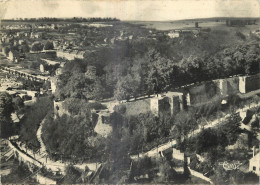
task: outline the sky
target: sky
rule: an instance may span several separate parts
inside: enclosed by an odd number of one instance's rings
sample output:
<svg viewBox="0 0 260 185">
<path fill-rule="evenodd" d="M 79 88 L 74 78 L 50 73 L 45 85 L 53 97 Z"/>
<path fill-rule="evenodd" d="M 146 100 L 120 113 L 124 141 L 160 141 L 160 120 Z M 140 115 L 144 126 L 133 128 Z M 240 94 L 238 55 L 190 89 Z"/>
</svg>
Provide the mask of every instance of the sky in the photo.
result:
<svg viewBox="0 0 260 185">
<path fill-rule="evenodd" d="M 200 18 L 219 17 L 260 17 L 260 0 L 0 0 L 0 19 L 27 18 L 52 17 L 60 17 L 64 18 L 73 17 L 115 17 L 121 20 L 157 21 L 177 20 L 184 19 Z"/>
</svg>

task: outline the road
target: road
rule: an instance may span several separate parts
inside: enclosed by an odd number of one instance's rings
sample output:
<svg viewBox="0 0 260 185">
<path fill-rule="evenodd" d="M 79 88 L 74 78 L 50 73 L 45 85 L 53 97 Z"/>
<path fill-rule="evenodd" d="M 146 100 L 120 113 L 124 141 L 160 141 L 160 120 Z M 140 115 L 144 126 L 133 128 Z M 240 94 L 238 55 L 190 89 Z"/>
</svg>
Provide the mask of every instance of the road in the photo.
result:
<svg viewBox="0 0 260 185">
<path fill-rule="evenodd" d="M 38 140 L 40 144 L 40 151 L 38 151 L 42 154 L 40 155 L 45 155 L 47 154 L 46 147 L 42 139 L 42 127 L 46 120 L 46 118 L 44 118 L 40 124 L 40 125 L 37 131 L 36 135 Z"/>
</svg>

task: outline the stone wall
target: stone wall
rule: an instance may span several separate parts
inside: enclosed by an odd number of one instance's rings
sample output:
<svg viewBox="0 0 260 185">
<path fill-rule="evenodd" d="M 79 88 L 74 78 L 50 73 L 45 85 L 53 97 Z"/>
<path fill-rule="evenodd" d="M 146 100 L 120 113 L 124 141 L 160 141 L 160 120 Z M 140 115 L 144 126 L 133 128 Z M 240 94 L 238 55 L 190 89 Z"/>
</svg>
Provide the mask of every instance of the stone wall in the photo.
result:
<svg viewBox="0 0 260 185">
<path fill-rule="evenodd" d="M 36 174 L 36 179 L 39 184 L 56 184 L 56 181 L 51 179 L 38 174 Z"/>
<path fill-rule="evenodd" d="M 244 76 L 235 76 L 228 78 L 223 79 L 219 79 L 208 82 L 203 82 L 199 84 L 195 84 L 187 86 L 182 88 L 182 90 L 185 94 L 186 100 L 187 105 L 193 105 L 206 102 L 216 96 L 226 96 L 238 93 L 247 93 L 255 90 L 260 89 L 260 74 L 256 74 L 258 75 Z"/>
<path fill-rule="evenodd" d="M 24 161 L 23 162 L 32 164 L 40 168 L 44 166 L 38 161 L 37 161 L 34 159 L 30 157 L 15 147 L 11 142 L 12 141 L 8 141 L 8 145 L 14 153 L 15 157 L 20 161 Z"/>
<path fill-rule="evenodd" d="M 249 76 L 245 76 L 239 77 L 239 91 L 242 93 L 248 93 L 248 92 L 260 89 L 260 74 L 256 74 L 256 75 Z"/>
<path fill-rule="evenodd" d="M 157 108 L 158 109 L 156 113 L 154 110 L 155 114 L 163 113 L 164 114 L 171 113 L 171 104 L 170 106 L 171 101 L 170 103 L 171 99 L 168 97 L 164 97 L 161 99 L 157 99 L 158 103 Z M 157 103 L 153 104 L 156 105 L 156 104 Z"/>
<path fill-rule="evenodd" d="M 186 95 L 186 99 L 188 99 L 188 101 L 186 102 L 190 102 L 190 105 L 192 105 L 200 103 L 209 101 L 212 98 L 217 95 L 219 91 L 218 86 L 219 83 L 215 81 L 216 82 L 211 81 L 213 82 L 204 82 L 200 84 L 195 84 L 191 86 L 185 87 L 183 91 L 184 91 Z M 190 98 L 187 98 L 187 93 L 189 97 Z"/>
<path fill-rule="evenodd" d="M 188 167 L 189 170 L 191 175 L 195 176 L 208 182 L 211 184 L 213 184 L 213 183 L 210 178 L 207 177 L 203 175 L 203 174 L 191 169 Z"/>
<path fill-rule="evenodd" d="M 236 75 L 235 77 L 233 77 L 225 79 L 227 83 L 227 93 L 223 95 L 228 95 L 238 93 L 239 91 L 239 79 Z"/>
<path fill-rule="evenodd" d="M 221 95 L 226 96 L 232 94 L 238 93 L 239 91 L 239 77 L 235 76 L 233 77 L 228 78 L 224 79 L 220 79 L 216 80 L 215 81 L 217 85 L 218 91 L 217 93 Z"/>
<path fill-rule="evenodd" d="M 151 97 L 140 100 L 125 103 L 126 107 L 126 113 L 128 116 L 131 115 L 138 115 L 141 113 L 146 113 L 150 112 L 156 116 L 159 116 L 160 113 L 169 113 L 172 115 L 177 113 L 184 108 L 183 94 L 179 92 L 168 92 L 168 93 L 161 95 Z"/>
<path fill-rule="evenodd" d="M 155 109 L 155 113 L 158 106 L 158 102 L 156 101 L 151 101 L 151 98 L 148 98 L 146 99 L 131 102 L 127 102 L 125 103 L 126 107 L 126 115 L 130 116 L 133 115 L 139 115 L 141 113 L 146 113 L 150 111 L 151 111 L 151 109 Z M 155 103 L 155 105 L 151 105 L 153 104 Z"/>
</svg>

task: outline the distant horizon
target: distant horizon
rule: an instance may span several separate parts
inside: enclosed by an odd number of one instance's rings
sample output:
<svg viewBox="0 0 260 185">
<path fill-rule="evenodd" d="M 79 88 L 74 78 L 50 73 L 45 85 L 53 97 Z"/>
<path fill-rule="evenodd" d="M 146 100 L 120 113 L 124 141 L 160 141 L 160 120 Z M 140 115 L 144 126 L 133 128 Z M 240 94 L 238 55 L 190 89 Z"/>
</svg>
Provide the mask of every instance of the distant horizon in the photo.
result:
<svg viewBox="0 0 260 185">
<path fill-rule="evenodd" d="M 171 20 L 121 20 L 115 17 L 44 17 L 20 18 L 5 19 L 1 19 L 0 21 L 6 21 L 10 20 L 15 21 L 26 20 L 26 19 L 29 20 L 36 19 L 34 20 L 45 19 L 58 19 L 56 20 L 63 19 L 74 19 L 72 18 L 81 19 L 79 18 L 86 19 L 98 18 L 103 19 L 115 19 L 122 22 L 161 22 L 178 21 L 195 20 L 203 19 L 207 20 L 205 19 L 259 19 L 260 21 L 260 16 L 258 17 L 230 17 L 225 16 L 221 17 L 210 17 L 192 18 L 185 19 Z"/>
<path fill-rule="evenodd" d="M 114 17 L 123 21 L 169 21 L 193 19 L 220 17 L 260 17 L 260 4 L 258 0 L 186 0 L 184 1 L 176 0 L 99 0 L 56 0 L 5 0 L 0 2 L 0 19 L 31 18 L 50 17 L 61 18 L 84 17 L 82 18 L 99 17 L 103 18 L 108 17 Z"/>
</svg>

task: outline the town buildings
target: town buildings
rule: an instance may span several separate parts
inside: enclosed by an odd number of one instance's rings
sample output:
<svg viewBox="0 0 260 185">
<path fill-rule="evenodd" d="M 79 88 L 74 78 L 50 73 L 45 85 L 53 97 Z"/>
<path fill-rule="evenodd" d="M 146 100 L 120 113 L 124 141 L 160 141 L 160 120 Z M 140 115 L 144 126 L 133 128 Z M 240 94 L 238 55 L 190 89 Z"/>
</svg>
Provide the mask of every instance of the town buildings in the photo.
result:
<svg viewBox="0 0 260 185">
<path fill-rule="evenodd" d="M 253 156 L 249 161 L 249 171 L 251 171 L 255 173 L 259 176 L 260 176 L 260 152 L 256 154 L 255 155 L 255 151 L 253 151 Z"/>
</svg>

